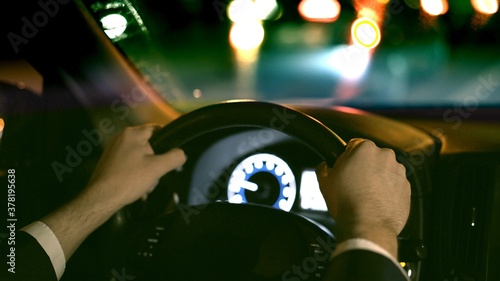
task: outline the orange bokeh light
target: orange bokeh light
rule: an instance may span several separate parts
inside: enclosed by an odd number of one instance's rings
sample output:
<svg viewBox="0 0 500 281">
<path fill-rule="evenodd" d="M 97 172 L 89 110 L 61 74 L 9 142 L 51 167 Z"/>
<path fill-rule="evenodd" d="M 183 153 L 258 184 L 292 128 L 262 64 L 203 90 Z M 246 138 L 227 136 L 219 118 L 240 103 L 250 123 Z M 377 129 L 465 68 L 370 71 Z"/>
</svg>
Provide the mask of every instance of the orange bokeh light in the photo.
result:
<svg viewBox="0 0 500 281">
<path fill-rule="evenodd" d="M 429 14 L 429 15 L 436 16 L 444 14 L 448 11 L 448 4 L 447 0 L 421 0 L 421 6 L 425 12 Z"/>
<path fill-rule="evenodd" d="M 354 0 L 353 4 L 355 9 L 357 12 L 357 16 L 358 18 L 365 17 L 370 18 L 377 22 L 377 23 L 381 23 L 384 19 L 384 12 L 386 8 L 386 3 L 383 2 L 385 1 L 362 0 Z"/>
<path fill-rule="evenodd" d="M 380 22 L 380 18 L 379 16 L 373 9 L 369 8 L 362 8 L 358 13 L 358 17 L 360 18 L 362 17 L 369 18 L 377 22 Z"/>
<path fill-rule="evenodd" d="M 497 0 L 471 0 L 471 3 L 475 10 L 480 13 L 489 15 L 493 14 L 497 12 L 499 7 L 498 2 Z"/>
<path fill-rule="evenodd" d="M 334 22 L 338 17 L 340 13 L 341 9 L 340 3 L 336 0 L 302 0 L 299 5 L 298 8 L 300 15 L 306 20 L 314 22 L 326 22 L 324 23 Z"/>
</svg>

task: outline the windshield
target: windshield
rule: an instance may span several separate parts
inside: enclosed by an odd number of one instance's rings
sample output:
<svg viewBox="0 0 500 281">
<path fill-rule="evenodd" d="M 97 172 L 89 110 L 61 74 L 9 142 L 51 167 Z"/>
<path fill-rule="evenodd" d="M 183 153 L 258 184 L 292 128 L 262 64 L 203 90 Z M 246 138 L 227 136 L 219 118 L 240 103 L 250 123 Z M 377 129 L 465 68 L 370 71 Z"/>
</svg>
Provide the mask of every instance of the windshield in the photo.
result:
<svg viewBox="0 0 500 281">
<path fill-rule="evenodd" d="M 229 99 L 255 99 L 296 104 L 341 105 L 368 107 L 476 106 L 495 106 L 500 104 L 500 23 L 497 0 L 356 0 L 352 1 L 332 0 L 187 0 L 153 1 L 118 0 L 114 1 L 85 1 L 89 10 L 111 39 L 169 103 L 181 110 Z"/>
</svg>

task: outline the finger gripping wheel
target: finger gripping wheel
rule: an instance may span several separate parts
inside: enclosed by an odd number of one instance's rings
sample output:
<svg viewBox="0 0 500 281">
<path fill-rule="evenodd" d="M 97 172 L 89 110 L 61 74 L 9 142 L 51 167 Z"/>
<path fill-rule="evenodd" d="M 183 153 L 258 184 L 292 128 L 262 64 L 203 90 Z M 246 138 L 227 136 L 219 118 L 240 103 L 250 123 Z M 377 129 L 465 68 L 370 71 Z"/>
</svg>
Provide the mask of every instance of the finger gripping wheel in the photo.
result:
<svg viewBox="0 0 500 281">
<path fill-rule="evenodd" d="M 135 270 L 134 275 L 141 276 L 138 280 L 153 280 L 160 276 L 169 280 L 269 280 L 294 280 L 292 269 L 295 265 L 307 266 L 313 261 L 314 268 L 309 269 L 308 277 L 301 280 L 318 280 L 327 264 L 330 253 L 335 247 L 334 238 L 329 231 L 303 216 L 260 205 L 222 203 L 218 202 L 200 206 L 180 205 L 177 211 L 165 216 L 156 217 L 149 226 L 144 226 L 128 250 L 130 257 L 128 264 Z M 286 106 L 266 102 L 248 101 L 236 101 L 216 104 L 195 110 L 180 117 L 156 132 L 149 141 L 155 153 L 160 154 L 177 147 L 187 148 L 189 142 L 216 131 L 231 128 L 260 128 L 277 130 L 294 138 L 310 148 L 319 158 L 331 166 L 345 149 L 345 142 L 331 130 L 312 117 Z M 142 247 L 151 239 L 151 233 L 155 233 L 154 240 L 159 245 L 145 250 Z M 188 209 L 197 211 L 187 222 L 184 213 Z M 137 253 L 147 253 L 138 256 Z"/>
<path fill-rule="evenodd" d="M 181 147 L 187 142 L 204 135 L 217 130 L 236 127 L 249 127 L 273 129 L 284 133 L 302 142 L 307 146 L 331 167 L 335 161 L 345 149 L 345 142 L 335 133 L 317 120 L 310 116 L 285 106 L 267 102 L 247 101 L 235 101 L 215 104 L 195 110 L 182 116 L 170 123 L 154 134 L 149 142 L 156 153 L 162 153 L 176 147 Z"/>
</svg>

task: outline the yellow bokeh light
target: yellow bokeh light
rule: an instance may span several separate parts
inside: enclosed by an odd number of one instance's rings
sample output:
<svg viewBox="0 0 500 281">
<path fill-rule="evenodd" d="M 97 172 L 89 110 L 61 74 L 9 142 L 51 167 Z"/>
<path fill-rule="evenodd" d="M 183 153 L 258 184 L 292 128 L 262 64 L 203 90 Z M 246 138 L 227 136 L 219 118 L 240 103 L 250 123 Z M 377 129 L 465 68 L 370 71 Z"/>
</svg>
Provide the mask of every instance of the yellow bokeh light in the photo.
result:
<svg viewBox="0 0 500 281">
<path fill-rule="evenodd" d="M 250 50 L 258 48 L 262 44 L 264 37 L 264 29 L 260 21 L 256 20 L 249 20 L 247 21 L 239 22 L 235 22 L 231 28 L 230 33 L 230 42 L 233 47 L 239 50 Z"/>
<path fill-rule="evenodd" d="M 258 19 L 262 20 L 266 20 L 276 18 L 279 11 L 279 6 L 276 0 L 234 0 L 228 5 L 227 9 L 227 13 L 230 20 L 234 22 L 238 22 Z"/>
<path fill-rule="evenodd" d="M 498 2 L 497 0 L 471 0 L 471 3 L 475 10 L 480 13 L 489 15 L 493 14 L 497 12 L 499 7 Z"/>
<path fill-rule="evenodd" d="M 400 262 L 400 264 L 403 268 L 406 267 L 407 263 L 406 265 L 406 262 Z"/>
<path fill-rule="evenodd" d="M 256 18 L 256 14 L 255 5 L 253 1 L 251 0 L 235 0 L 230 3 L 227 8 L 227 13 L 230 20 L 234 22 L 239 22 L 251 20 L 255 20 Z"/>
<path fill-rule="evenodd" d="M 361 47 L 369 49 L 375 48 L 380 42 L 381 38 L 381 34 L 380 29 L 377 23 L 373 20 L 369 18 L 363 17 L 356 20 L 352 25 L 351 32 L 351 36 L 354 44 Z"/>
<path fill-rule="evenodd" d="M 448 4 L 447 0 L 421 0 L 421 6 L 425 12 L 429 14 L 429 15 L 436 16 L 444 14 L 448 11 Z"/>
<path fill-rule="evenodd" d="M 335 21 L 338 17 L 340 13 L 341 8 L 340 3 L 336 0 L 302 0 L 298 8 L 300 15 L 305 19 L 309 21 L 318 22 L 331 22 Z"/>
<path fill-rule="evenodd" d="M 364 18 L 369 18 L 377 22 L 380 20 L 378 15 L 377 14 L 373 9 L 369 8 L 363 8 L 358 12 L 358 16 L 359 18 L 366 17 Z"/>
</svg>

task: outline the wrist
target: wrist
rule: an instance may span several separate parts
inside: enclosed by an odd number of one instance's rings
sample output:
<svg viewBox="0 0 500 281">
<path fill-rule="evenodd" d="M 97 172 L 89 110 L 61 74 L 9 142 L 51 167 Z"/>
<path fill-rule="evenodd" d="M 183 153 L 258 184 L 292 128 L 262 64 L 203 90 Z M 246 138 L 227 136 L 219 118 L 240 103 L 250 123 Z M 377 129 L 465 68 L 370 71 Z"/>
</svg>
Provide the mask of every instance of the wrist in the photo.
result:
<svg viewBox="0 0 500 281">
<path fill-rule="evenodd" d="M 97 202 L 93 202 L 92 196 L 83 192 L 64 206 L 42 218 L 41 221 L 45 223 L 53 232 L 57 238 L 63 250 L 65 256 L 67 260 L 71 257 L 78 247 L 86 238 L 91 233 L 101 224 L 107 220 L 114 213 L 112 208 L 100 208 Z"/>
<path fill-rule="evenodd" d="M 117 194 L 112 191 L 120 189 L 109 188 L 112 183 L 101 182 L 99 181 L 95 181 L 90 183 L 76 199 L 77 200 L 88 206 L 87 210 L 93 212 L 91 211 L 99 212 L 103 214 L 108 214 L 110 216 L 122 208 L 126 205 L 120 199 L 121 194 Z"/>
<path fill-rule="evenodd" d="M 338 243 L 351 239 L 358 238 L 364 239 L 372 242 L 380 246 L 385 250 L 397 260 L 398 256 L 398 245 L 397 234 L 388 227 L 381 227 L 379 223 L 379 225 L 371 226 L 355 227 L 339 228 L 337 232 L 338 234 Z"/>
</svg>

